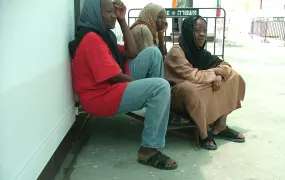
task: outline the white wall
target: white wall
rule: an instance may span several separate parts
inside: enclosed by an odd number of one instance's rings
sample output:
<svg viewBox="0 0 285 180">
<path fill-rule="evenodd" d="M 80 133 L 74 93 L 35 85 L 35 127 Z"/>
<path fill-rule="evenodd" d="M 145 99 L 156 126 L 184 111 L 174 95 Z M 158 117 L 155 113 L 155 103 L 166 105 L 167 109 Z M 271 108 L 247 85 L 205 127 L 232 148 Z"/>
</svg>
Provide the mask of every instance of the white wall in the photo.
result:
<svg viewBox="0 0 285 180">
<path fill-rule="evenodd" d="M 0 180 L 35 180 L 46 164 L 71 126 L 75 119 L 74 115 L 73 98 L 70 70 L 70 63 L 67 48 L 67 43 L 72 39 L 74 26 L 74 4 L 72 0 L 0 0 Z"/>
<path fill-rule="evenodd" d="M 265 10 L 273 10 L 271 11 L 278 10 L 276 11 L 280 10 L 284 10 L 285 2 L 284 0 L 263 0 L 262 9 Z"/>
</svg>

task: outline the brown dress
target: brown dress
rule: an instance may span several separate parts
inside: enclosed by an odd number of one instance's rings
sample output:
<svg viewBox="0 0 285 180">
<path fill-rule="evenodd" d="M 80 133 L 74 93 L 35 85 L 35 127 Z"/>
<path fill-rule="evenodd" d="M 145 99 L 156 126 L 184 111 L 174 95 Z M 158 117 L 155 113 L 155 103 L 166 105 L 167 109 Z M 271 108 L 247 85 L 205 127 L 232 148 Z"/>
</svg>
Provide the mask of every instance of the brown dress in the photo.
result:
<svg viewBox="0 0 285 180">
<path fill-rule="evenodd" d="M 185 109 L 197 125 L 200 131 L 200 135 L 203 139 L 207 137 L 207 131 L 208 125 L 213 123 L 220 117 L 230 113 L 236 109 L 241 108 L 241 102 L 244 98 L 245 92 L 245 83 L 242 77 L 238 73 L 233 70 L 229 64 L 225 62 L 219 65 L 217 68 L 221 68 L 226 72 L 227 76 L 222 82 L 220 88 L 217 92 L 213 92 L 213 87 L 212 85 L 216 76 L 213 70 L 199 70 L 193 67 L 186 58 L 184 52 L 180 46 L 174 45 L 167 55 L 164 63 L 165 71 L 165 78 L 172 84 L 172 96 L 171 109 L 173 112 L 180 113 Z"/>
</svg>

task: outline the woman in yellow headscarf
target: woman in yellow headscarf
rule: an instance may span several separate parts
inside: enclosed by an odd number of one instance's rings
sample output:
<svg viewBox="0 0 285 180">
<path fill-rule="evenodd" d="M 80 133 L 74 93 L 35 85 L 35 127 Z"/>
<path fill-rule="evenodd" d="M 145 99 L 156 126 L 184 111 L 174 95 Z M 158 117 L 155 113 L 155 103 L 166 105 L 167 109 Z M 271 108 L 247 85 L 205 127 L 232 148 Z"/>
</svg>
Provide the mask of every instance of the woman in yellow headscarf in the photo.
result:
<svg viewBox="0 0 285 180">
<path fill-rule="evenodd" d="M 162 54 L 162 55 L 166 55 L 166 52 L 164 44 L 164 33 L 167 29 L 168 25 L 166 21 L 166 13 L 164 8 L 159 5 L 152 3 L 148 3 L 142 10 L 139 15 L 137 20 L 131 27 L 131 31 L 137 45 L 138 50 L 141 51 L 148 47 L 153 46 L 158 46 Z"/>
</svg>

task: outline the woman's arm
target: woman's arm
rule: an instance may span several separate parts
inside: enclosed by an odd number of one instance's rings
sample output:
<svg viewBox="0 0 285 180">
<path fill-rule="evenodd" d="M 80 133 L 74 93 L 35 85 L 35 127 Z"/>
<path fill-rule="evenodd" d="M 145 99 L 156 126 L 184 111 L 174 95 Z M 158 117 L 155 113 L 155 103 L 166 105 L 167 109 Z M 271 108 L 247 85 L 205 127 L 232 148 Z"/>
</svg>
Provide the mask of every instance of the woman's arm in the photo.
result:
<svg viewBox="0 0 285 180">
<path fill-rule="evenodd" d="M 197 68 L 193 68 L 193 67 L 185 57 L 185 55 L 182 49 L 178 46 L 174 46 L 169 52 L 166 57 L 165 60 L 165 69 L 166 79 L 172 79 L 172 78 L 176 79 L 185 80 L 198 84 L 208 84 L 214 82 L 216 79 L 216 75 L 214 71 L 212 70 L 198 70 Z"/>
<path fill-rule="evenodd" d="M 230 64 L 226 62 L 222 59 L 219 57 L 215 55 L 212 55 L 209 51 L 205 50 L 203 50 L 204 56 L 206 59 L 210 59 L 211 60 L 210 64 L 211 70 L 213 70 L 214 71 L 216 75 L 220 75 L 226 80 L 230 77 L 232 69 Z"/>
<path fill-rule="evenodd" d="M 230 76 L 232 72 L 232 68 L 230 64 L 224 61 L 215 68 L 213 68 L 213 72 L 214 71 L 216 75 L 220 75 L 224 78 L 223 79 L 227 80 Z"/>
<path fill-rule="evenodd" d="M 85 54 L 86 60 L 89 66 L 89 69 L 92 73 L 95 80 L 99 83 L 106 81 L 107 81 L 112 84 L 126 82 L 130 82 L 135 80 L 134 78 L 125 74 L 123 74 L 121 69 L 117 63 L 110 54 L 110 50 L 108 46 L 106 44 L 99 36 L 94 33 L 94 34 L 87 35 L 88 41 L 87 39 L 89 46 L 85 50 Z"/>
<path fill-rule="evenodd" d="M 127 82 L 130 82 L 135 80 L 134 78 L 125 74 L 121 73 L 119 73 L 119 74 L 112 77 L 108 79 L 108 82 L 112 84 Z"/>
<path fill-rule="evenodd" d="M 123 20 L 118 20 L 119 23 L 122 31 L 124 40 L 125 52 L 124 56 L 128 59 L 133 59 L 137 56 L 138 52 L 138 50 L 135 41 L 129 28 L 127 24 L 125 19 L 121 19 Z"/>
<path fill-rule="evenodd" d="M 153 37 L 150 31 L 146 25 L 138 24 L 140 25 L 136 25 L 131 31 L 134 38 L 139 52 L 140 52 L 146 48 L 154 45 L 153 42 Z"/>
</svg>

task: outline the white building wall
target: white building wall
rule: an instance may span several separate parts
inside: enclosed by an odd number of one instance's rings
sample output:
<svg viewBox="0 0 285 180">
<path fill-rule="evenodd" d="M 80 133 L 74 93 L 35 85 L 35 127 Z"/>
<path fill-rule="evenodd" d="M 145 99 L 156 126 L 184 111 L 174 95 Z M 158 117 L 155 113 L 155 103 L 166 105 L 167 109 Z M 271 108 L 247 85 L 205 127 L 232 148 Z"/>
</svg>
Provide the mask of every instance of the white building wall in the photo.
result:
<svg viewBox="0 0 285 180">
<path fill-rule="evenodd" d="M 0 180 L 35 180 L 43 169 L 48 161 L 75 120 L 72 87 L 70 69 L 70 62 L 67 47 L 68 42 L 72 39 L 74 26 L 74 2 L 69 0 L 0 0 L 0 147 Z"/>
</svg>

